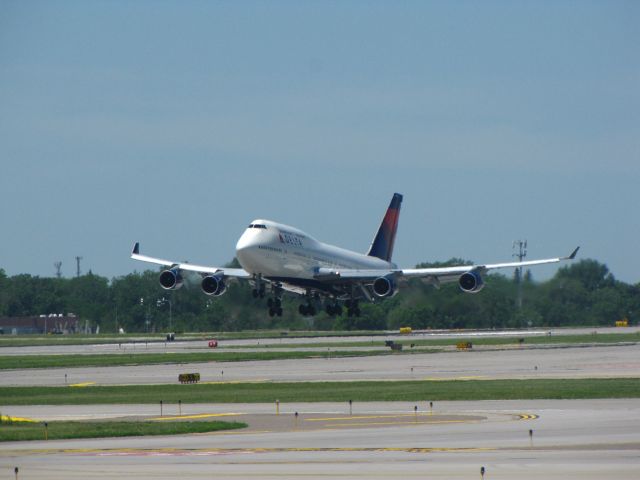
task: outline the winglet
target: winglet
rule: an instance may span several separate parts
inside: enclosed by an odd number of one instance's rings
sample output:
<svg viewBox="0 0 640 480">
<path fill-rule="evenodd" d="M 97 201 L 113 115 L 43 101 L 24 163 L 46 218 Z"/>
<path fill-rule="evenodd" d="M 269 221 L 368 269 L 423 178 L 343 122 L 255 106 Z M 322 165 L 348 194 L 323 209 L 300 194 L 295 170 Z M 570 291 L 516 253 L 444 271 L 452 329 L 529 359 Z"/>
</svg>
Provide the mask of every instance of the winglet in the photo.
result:
<svg viewBox="0 0 640 480">
<path fill-rule="evenodd" d="M 580 247 L 581 246 L 579 246 L 575 248 L 575 250 L 565 259 L 572 260 L 576 257 L 578 250 L 579 252 Z"/>
<path fill-rule="evenodd" d="M 138 255 L 139 253 L 139 249 L 140 245 L 139 242 L 136 242 L 134 246 L 132 251 L 132 255 Z"/>
</svg>

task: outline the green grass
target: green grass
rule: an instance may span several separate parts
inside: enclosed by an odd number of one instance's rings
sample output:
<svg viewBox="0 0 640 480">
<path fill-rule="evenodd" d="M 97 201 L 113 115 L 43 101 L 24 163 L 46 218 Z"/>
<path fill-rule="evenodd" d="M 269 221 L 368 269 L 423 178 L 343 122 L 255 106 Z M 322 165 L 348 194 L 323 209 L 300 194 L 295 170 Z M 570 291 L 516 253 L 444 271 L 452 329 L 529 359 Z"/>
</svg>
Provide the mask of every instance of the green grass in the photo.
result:
<svg viewBox="0 0 640 480">
<path fill-rule="evenodd" d="M 216 350 L 196 352 L 156 353 L 146 353 L 139 351 L 134 353 L 71 355 L 42 355 L 0 356 L 0 369 L 57 368 L 163 364 L 171 363 L 176 364 L 182 363 L 252 361 L 336 357 L 375 356 L 392 354 L 391 350 L 343 351 L 328 351 L 332 348 L 377 347 L 384 347 L 384 336 L 378 339 L 358 342 L 332 342 L 295 344 L 291 343 L 266 343 L 262 345 L 237 347 L 255 350 L 247 352 L 236 352 L 234 347 L 226 347 Z M 481 337 L 477 338 L 461 337 L 456 339 L 430 338 L 414 338 L 409 336 L 397 342 L 405 346 L 403 353 L 438 353 L 437 347 L 453 346 L 458 342 L 470 341 L 475 346 L 511 346 L 519 344 L 518 337 Z M 546 335 L 523 337 L 523 345 L 544 345 L 611 344 L 640 341 L 640 332 L 632 333 L 588 334 L 584 335 Z M 296 350 L 307 347 L 327 348 L 327 351 L 304 351 Z M 293 349 L 289 351 L 261 351 L 266 348 Z M 413 344 L 416 348 L 409 348 Z"/>
<path fill-rule="evenodd" d="M 640 378 L 617 378 L 613 379 L 557 379 L 501 380 L 435 381 L 385 381 L 327 382 L 197 384 L 181 385 L 92 386 L 81 388 L 59 387 L 0 387 L 0 398 L 3 405 L 113 404 L 118 403 L 126 404 L 173 403 L 234 403 L 270 403 L 277 399 L 284 402 L 397 401 L 547 399 L 636 398 L 640 398 Z"/>
<path fill-rule="evenodd" d="M 166 333 L 145 333 L 119 334 L 107 333 L 96 335 L 75 334 L 71 335 L 52 335 L 34 334 L 12 335 L 6 333 L 0 336 L 0 347 L 71 345 L 106 344 L 125 344 L 147 342 L 165 342 Z M 343 336 L 360 336 L 365 335 L 370 336 L 385 335 L 379 331 L 270 331 L 263 331 L 221 332 L 199 332 L 177 333 L 176 340 L 183 341 L 205 341 L 214 337 L 220 340 L 253 339 L 304 338 Z"/>
<path fill-rule="evenodd" d="M 476 345 L 502 345 L 515 344 L 519 343 L 518 338 L 524 338 L 523 345 L 564 344 L 590 344 L 594 343 L 601 344 L 605 343 L 640 342 L 640 332 L 635 333 L 600 333 L 576 335 L 548 335 L 526 336 L 519 337 L 513 336 L 508 338 L 502 337 L 496 337 L 468 338 L 460 337 L 460 339 L 450 340 L 448 344 L 454 344 L 460 341 L 469 341 Z M 443 339 L 438 339 L 436 343 L 430 343 L 430 340 L 424 340 L 424 345 L 443 345 L 448 343 Z M 423 345 L 422 341 L 417 341 L 415 345 Z"/>
<path fill-rule="evenodd" d="M 395 343 L 402 343 L 406 349 L 412 344 L 418 347 L 454 346 L 459 342 L 469 342 L 477 346 L 498 346 L 519 344 L 519 337 L 524 339 L 523 345 L 566 344 L 611 344 L 625 342 L 640 342 L 640 332 L 635 333 L 586 334 L 580 335 L 549 335 L 497 337 L 467 337 L 445 338 L 423 338 L 408 335 Z M 384 338 L 381 337 L 365 341 L 306 343 L 265 343 L 258 345 L 224 347 L 225 349 L 248 348 L 294 348 L 317 347 L 331 348 L 340 347 L 346 348 L 359 347 L 384 346 Z"/>
<path fill-rule="evenodd" d="M 335 346 L 365 346 L 372 343 L 383 342 L 385 336 L 395 335 L 399 332 L 363 331 L 248 331 L 240 332 L 181 333 L 176 336 L 178 341 L 200 341 L 204 342 L 212 338 L 223 340 L 251 339 L 270 340 L 296 338 L 368 336 L 377 338 L 370 341 L 346 342 L 326 342 L 313 345 L 330 347 Z M 119 335 L 111 334 L 89 335 L 0 335 L 0 352 L 2 347 L 69 345 L 109 344 L 126 344 L 150 342 L 161 343 L 165 341 L 165 334 L 144 334 L 140 333 Z M 574 335 L 564 335 L 560 334 L 551 336 L 542 335 L 525 337 L 525 343 L 589 343 L 593 342 L 602 343 L 630 341 L 640 341 L 640 332 L 632 333 L 620 333 Z M 497 345 L 513 343 L 517 341 L 516 337 L 502 338 L 475 337 L 469 338 L 460 336 L 459 341 L 471 341 L 479 345 Z M 421 339 L 408 335 L 403 343 L 415 343 L 419 345 L 451 345 L 457 341 L 452 338 L 445 339 L 441 338 Z M 269 342 L 259 346 L 286 347 L 293 346 L 289 344 Z"/>
<path fill-rule="evenodd" d="M 178 421 L 166 422 L 132 421 L 128 422 L 118 421 L 84 422 L 62 421 L 48 422 L 46 433 L 48 440 L 61 439 L 92 438 L 159 435 L 171 435 L 210 432 L 233 429 L 246 428 L 246 424 L 237 422 L 203 421 Z M 3 422 L 0 426 L 0 442 L 9 441 L 45 440 L 45 428 L 43 423 Z"/>
</svg>

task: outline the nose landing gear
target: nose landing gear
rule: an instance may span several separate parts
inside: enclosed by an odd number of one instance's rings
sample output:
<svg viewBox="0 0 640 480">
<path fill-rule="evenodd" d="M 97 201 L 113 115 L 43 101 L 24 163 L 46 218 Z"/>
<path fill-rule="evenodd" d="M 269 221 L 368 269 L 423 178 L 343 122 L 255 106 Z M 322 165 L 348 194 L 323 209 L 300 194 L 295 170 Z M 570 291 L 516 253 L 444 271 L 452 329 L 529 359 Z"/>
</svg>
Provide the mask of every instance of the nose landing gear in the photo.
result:
<svg viewBox="0 0 640 480">
<path fill-rule="evenodd" d="M 255 283 L 255 287 L 252 291 L 252 294 L 253 298 L 261 298 L 261 299 L 265 297 L 265 286 L 261 276 L 257 275 L 254 279 Z"/>
<path fill-rule="evenodd" d="M 252 290 L 252 294 L 253 298 L 264 298 L 265 294 L 265 290 L 263 286 L 261 289 L 254 289 Z"/>
<path fill-rule="evenodd" d="M 282 287 L 278 284 L 272 284 L 272 289 L 273 297 L 268 299 L 267 304 L 269 308 L 268 312 L 270 317 L 276 316 L 281 317 L 283 313 L 281 299 L 283 291 Z"/>
</svg>

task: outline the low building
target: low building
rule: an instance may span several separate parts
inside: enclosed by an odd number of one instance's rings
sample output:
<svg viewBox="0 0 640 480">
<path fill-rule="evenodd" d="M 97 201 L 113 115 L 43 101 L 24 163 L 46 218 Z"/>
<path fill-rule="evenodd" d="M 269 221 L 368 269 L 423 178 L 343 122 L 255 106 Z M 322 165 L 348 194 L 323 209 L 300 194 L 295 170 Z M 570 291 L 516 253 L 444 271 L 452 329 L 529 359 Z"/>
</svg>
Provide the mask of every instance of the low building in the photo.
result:
<svg viewBox="0 0 640 480">
<path fill-rule="evenodd" d="M 71 315 L 55 315 L 20 317 L 0 317 L 0 334 L 43 334 L 47 333 L 60 334 L 76 333 L 79 332 L 79 319 Z"/>
</svg>

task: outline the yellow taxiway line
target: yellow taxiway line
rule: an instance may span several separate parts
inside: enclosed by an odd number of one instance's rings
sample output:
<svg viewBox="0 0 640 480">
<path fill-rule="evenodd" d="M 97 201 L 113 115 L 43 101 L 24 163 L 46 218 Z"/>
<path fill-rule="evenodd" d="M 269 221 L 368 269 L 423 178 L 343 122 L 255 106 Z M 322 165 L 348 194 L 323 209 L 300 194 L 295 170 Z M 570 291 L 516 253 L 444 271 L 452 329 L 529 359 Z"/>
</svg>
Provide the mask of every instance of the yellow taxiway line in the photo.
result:
<svg viewBox="0 0 640 480">
<path fill-rule="evenodd" d="M 186 420 L 187 419 L 199 419 L 215 417 L 238 416 L 245 415 L 245 413 L 207 413 L 203 414 L 184 415 L 172 416 L 166 416 L 150 418 L 149 420 L 156 421 Z"/>
<path fill-rule="evenodd" d="M 366 415 L 356 416 L 331 417 L 319 418 L 305 418 L 305 421 L 323 421 L 346 420 L 371 419 L 393 418 L 406 417 L 414 417 L 417 415 L 414 413 L 406 413 L 404 414 L 394 414 L 376 415 L 372 415 L 364 416 Z M 424 414 L 426 413 L 422 412 L 417 416 L 431 416 Z"/>
<path fill-rule="evenodd" d="M 84 387 L 91 386 L 96 384 L 96 382 L 82 382 L 84 383 L 70 384 L 69 387 Z"/>
<path fill-rule="evenodd" d="M 423 380 L 426 381 L 458 381 L 479 380 L 485 380 L 491 378 L 487 376 L 461 376 L 459 377 L 424 377 Z"/>
<path fill-rule="evenodd" d="M 376 426 L 413 425 L 429 425 L 440 424 L 463 423 L 473 423 L 478 421 L 476 420 L 443 420 L 441 421 L 434 421 L 430 422 L 420 421 L 407 421 L 385 422 L 366 422 L 344 423 L 331 423 L 326 425 L 327 428 L 340 427 L 355 427 Z"/>
<path fill-rule="evenodd" d="M 21 417 L 16 417 L 4 415 L 0 415 L 0 423 L 9 423 L 13 422 L 28 423 L 36 423 L 39 421 L 33 419 Z"/>
<path fill-rule="evenodd" d="M 534 420 L 538 418 L 539 418 L 539 416 L 535 414 L 521 414 L 517 416 L 519 420 Z"/>
</svg>

